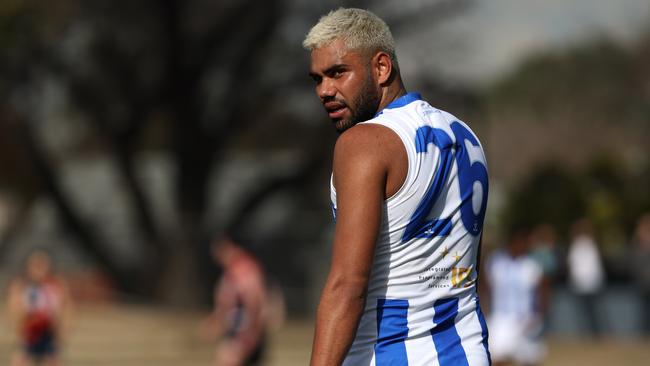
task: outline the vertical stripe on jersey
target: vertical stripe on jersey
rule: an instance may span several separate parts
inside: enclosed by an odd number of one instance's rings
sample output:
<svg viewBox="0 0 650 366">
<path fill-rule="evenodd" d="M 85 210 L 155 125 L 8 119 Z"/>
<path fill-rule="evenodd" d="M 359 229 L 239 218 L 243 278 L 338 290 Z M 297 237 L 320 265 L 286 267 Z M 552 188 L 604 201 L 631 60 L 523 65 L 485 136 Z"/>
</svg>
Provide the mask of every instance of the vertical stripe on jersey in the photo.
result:
<svg viewBox="0 0 650 366">
<path fill-rule="evenodd" d="M 483 314 L 481 310 L 479 300 L 476 296 L 476 310 L 480 325 L 481 325 L 482 335 L 482 343 L 485 349 L 487 356 L 489 365 L 491 365 L 491 356 L 489 351 L 488 340 L 489 335 L 487 325 Z"/>
<path fill-rule="evenodd" d="M 424 197 L 418 205 L 409 222 L 402 237 L 402 241 L 405 242 L 424 233 L 431 226 L 431 222 L 427 222 L 426 219 L 448 180 L 448 176 L 454 162 L 454 155 L 452 150 L 453 142 L 447 133 L 441 129 L 433 128 L 429 126 L 423 126 L 417 129 L 415 139 L 416 153 L 428 153 L 429 144 L 432 144 L 439 148 L 440 152 L 439 163 L 432 181 L 426 192 Z M 422 237 L 432 237 L 435 235 L 425 235 Z"/>
<path fill-rule="evenodd" d="M 375 346 L 375 350 L 376 366 L 384 366 L 391 365 L 408 366 L 405 342 L 408 335 L 407 317 L 409 304 L 407 300 L 389 299 L 377 299 L 377 342 Z"/>
<path fill-rule="evenodd" d="M 455 319 L 458 312 L 458 298 L 438 299 L 434 304 L 434 308 L 435 312 L 433 321 L 436 325 L 431 331 L 433 340 L 438 356 L 438 361 L 440 366 L 468 366 L 468 361 L 459 336 L 455 326 Z"/>
</svg>

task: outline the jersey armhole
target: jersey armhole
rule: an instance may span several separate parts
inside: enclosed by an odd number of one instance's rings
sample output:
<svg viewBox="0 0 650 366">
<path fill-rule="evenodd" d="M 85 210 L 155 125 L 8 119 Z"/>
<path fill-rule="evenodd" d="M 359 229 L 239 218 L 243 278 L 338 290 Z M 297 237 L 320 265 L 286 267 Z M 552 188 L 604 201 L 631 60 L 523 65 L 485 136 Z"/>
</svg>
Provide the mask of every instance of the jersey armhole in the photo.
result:
<svg viewBox="0 0 650 366">
<path fill-rule="evenodd" d="M 395 135 L 399 138 L 406 153 L 407 157 L 407 171 L 404 180 L 400 186 L 394 194 L 384 200 L 387 203 L 392 201 L 396 198 L 400 196 L 407 188 L 409 184 L 412 179 L 412 174 L 411 163 L 414 159 L 413 152 L 409 149 L 409 145 L 407 141 L 411 141 L 406 135 L 406 134 L 396 128 L 385 123 L 383 123 L 374 120 L 363 122 L 365 124 L 373 124 L 381 126 L 389 130 Z"/>
</svg>

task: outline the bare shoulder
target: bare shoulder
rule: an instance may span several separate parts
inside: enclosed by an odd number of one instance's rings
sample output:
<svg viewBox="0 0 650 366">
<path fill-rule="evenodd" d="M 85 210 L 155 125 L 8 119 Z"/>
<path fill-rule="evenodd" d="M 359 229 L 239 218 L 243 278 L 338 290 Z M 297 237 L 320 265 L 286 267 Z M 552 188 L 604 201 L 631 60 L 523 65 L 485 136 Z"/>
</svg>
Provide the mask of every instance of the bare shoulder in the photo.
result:
<svg viewBox="0 0 650 366">
<path fill-rule="evenodd" d="M 26 283 L 24 279 L 20 278 L 15 278 L 11 280 L 9 284 L 8 289 L 10 292 L 15 291 L 21 291 L 26 285 Z"/>
<path fill-rule="evenodd" d="M 361 179 L 368 179 L 380 181 L 384 191 L 384 198 L 392 197 L 398 191 L 405 181 L 408 170 L 408 158 L 405 146 L 396 132 L 382 125 L 369 123 L 357 125 L 344 132 L 337 141 L 334 154 L 334 184 L 336 185 L 342 176 L 359 175 Z"/>
<path fill-rule="evenodd" d="M 404 148 L 399 137 L 389 128 L 378 124 L 368 123 L 366 124 L 358 124 L 344 132 L 338 139 L 336 143 L 334 156 L 336 161 L 337 157 L 344 158 L 347 160 L 358 161 L 373 162 L 385 165 L 398 153 Z"/>
<path fill-rule="evenodd" d="M 17 305 L 15 304 L 23 296 L 23 292 L 25 288 L 25 282 L 22 278 L 17 278 L 10 281 L 7 290 L 7 301 L 11 304 Z"/>
</svg>

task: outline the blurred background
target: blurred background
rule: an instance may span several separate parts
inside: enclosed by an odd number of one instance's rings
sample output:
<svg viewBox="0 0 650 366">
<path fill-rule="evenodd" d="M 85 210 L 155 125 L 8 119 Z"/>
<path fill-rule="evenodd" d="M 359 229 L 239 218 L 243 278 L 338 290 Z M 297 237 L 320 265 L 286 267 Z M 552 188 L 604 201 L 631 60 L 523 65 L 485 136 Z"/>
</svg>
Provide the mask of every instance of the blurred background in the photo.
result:
<svg viewBox="0 0 650 366">
<path fill-rule="evenodd" d="M 3 0 L 0 5 L 0 283 L 3 294 L 33 249 L 46 249 L 52 256 L 75 301 L 73 327 L 63 355 L 67 365 L 209 365 L 214 347 L 197 339 L 196 325 L 211 309 L 213 287 L 221 272 L 210 256 L 210 244 L 226 234 L 259 258 L 269 279 L 283 291 L 287 322 L 271 337 L 268 365 L 302 365 L 307 364 L 315 309 L 328 266 L 333 224 L 329 204 L 330 156 L 336 136 L 307 76 L 309 56 L 301 47 L 302 38 L 322 14 L 341 5 L 371 9 L 387 21 L 396 39 L 398 56 L 407 88 L 470 124 L 484 144 L 489 164 L 491 185 L 483 257 L 503 245 L 513 226 L 545 224 L 552 232 L 554 267 L 547 333 L 549 345 L 545 364 L 642 364 L 650 358 L 644 315 L 649 314 L 650 281 L 642 270 L 650 265 L 639 246 L 639 219 L 650 210 L 650 3 L 646 0 L 486 0 L 320 1 L 190 0 L 80 1 Z M 590 321 L 570 283 L 571 265 L 567 262 L 573 222 L 581 218 L 590 220 L 604 275 L 596 307 L 602 337 L 589 339 Z M 6 362 L 14 346 L 12 331 L 3 318 L 0 322 L 0 362 Z"/>
</svg>

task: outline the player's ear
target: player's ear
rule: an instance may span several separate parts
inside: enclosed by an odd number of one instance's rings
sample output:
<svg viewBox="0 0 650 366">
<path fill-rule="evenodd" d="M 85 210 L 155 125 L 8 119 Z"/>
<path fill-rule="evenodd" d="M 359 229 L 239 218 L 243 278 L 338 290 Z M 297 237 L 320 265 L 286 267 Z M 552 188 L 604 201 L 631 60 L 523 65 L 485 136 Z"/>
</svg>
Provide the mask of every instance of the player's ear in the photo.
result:
<svg viewBox="0 0 650 366">
<path fill-rule="evenodd" d="M 388 53 L 380 51 L 375 54 L 373 62 L 374 70 L 376 74 L 377 80 L 380 85 L 386 83 L 390 79 L 393 69 L 392 59 Z"/>
</svg>

